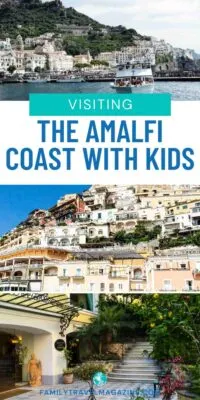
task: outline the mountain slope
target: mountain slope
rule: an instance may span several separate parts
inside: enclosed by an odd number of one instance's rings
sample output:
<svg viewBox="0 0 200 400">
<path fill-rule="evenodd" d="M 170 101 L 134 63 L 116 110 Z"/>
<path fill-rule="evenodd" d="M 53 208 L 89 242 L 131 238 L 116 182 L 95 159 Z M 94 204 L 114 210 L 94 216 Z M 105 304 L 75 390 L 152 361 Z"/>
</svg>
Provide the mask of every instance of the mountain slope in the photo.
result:
<svg viewBox="0 0 200 400">
<path fill-rule="evenodd" d="M 34 36 L 38 36 L 47 32 L 62 33 L 61 46 L 65 49 L 68 54 L 74 55 L 86 52 L 89 49 L 93 57 L 101 52 L 119 50 L 124 46 L 130 46 L 135 44 L 135 38 L 145 38 L 140 35 L 133 29 L 127 29 L 123 26 L 113 27 L 106 26 L 79 12 L 71 7 L 65 8 L 60 0 L 44 2 L 40 0 L 0 0 L 0 38 L 5 38 L 7 37 L 16 38 L 17 35 L 21 34 L 23 38 Z M 78 37 L 63 33 L 62 26 L 67 26 L 71 25 L 88 26 L 91 28 L 88 36 Z M 107 29 L 107 34 L 101 32 L 102 27 Z"/>
<path fill-rule="evenodd" d="M 56 26 L 58 24 L 68 24 L 87 25 L 91 24 L 93 26 L 100 27 L 101 24 L 84 15 L 79 13 L 72 8 L 65 8 L 60 1 L 54 1 L 42 3 L 40 0 L 27 0 L 15 1 L 7 0 L 2 3 L 0 10 L 0 37 L 10 35 L 8 36 L 14 37 L 20 33 L 24 36 L 35 36 L 47 32 L 57 31 Z"/>
</svg>

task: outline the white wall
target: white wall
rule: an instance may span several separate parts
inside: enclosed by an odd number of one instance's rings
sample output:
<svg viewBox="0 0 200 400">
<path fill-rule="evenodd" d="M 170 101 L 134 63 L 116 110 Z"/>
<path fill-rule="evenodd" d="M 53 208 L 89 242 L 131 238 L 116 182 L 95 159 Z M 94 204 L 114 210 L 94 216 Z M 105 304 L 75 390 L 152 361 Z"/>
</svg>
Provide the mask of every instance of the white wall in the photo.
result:
<svg viewBox="0 0 200 400">
<path fill-rule="evenodd" d="M 0 304 L 0 329 L 6 331 L 15 332 L 15 335 L 22 335 L 24 345 L 28 347 L 29 352 L 23 370 L 23 379 L 27 380 L 27 364 L 30 357 L 31 353 L 35 353 L 36 357 L 41 361 L 42 366 L 43 384 L 54 384 L 62 381 L 62 371 L 65 366 L 65 360 L 59 352 L 54 347 L 54 343 L 56 339 L 60 338 L 59 332 L 60 330 L 60 323 L 59 318 L 27 312 L 4 308 L 3 309 Z"/>
</svg>

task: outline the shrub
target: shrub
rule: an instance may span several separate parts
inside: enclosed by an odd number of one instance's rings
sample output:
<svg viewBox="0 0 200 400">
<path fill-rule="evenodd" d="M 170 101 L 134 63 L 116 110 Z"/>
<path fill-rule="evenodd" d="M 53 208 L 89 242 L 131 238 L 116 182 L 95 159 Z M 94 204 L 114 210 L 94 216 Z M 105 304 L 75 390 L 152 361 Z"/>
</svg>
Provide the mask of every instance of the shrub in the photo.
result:
<svg viewBox="0 0 200 400">
<path fill-rule="evenodd" d="M 74 369 L 74 373 L 76 377 L 82 380 L 91 380 L 93 375 L 98 372 L 101 372 L 106 374 L 111 372 L 113 368 L 113 366 L 111 363 L 105 364 L 107 363 L 95 362 L 88 362 L 81 365 L 79 366 Z"/>
<path fill-rule="evenodd" d="M 187 372 L 189 373 L 190 383 L 191 381 L 190 391 L 195 394 L 200 395 L 200 365 L 192 365 L 187 367 Z"/>
</svg>

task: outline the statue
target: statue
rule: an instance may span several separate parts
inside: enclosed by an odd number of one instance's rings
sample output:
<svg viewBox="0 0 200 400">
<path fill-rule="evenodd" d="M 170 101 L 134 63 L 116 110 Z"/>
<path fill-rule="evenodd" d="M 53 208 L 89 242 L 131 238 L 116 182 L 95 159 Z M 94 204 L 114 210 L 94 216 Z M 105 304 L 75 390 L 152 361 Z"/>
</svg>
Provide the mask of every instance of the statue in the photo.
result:
<svg viewBox="0 0 200 400">
<path fill-rule="evenodd" d="M 41 361 L 37 360 L 35 356 L 35 354 L 31 354 L 31 358 L 28 363 L 28 373 L 29 385 L 32 386 L 40 386 L 42 382 L 42 370 Z"/>
</svg>

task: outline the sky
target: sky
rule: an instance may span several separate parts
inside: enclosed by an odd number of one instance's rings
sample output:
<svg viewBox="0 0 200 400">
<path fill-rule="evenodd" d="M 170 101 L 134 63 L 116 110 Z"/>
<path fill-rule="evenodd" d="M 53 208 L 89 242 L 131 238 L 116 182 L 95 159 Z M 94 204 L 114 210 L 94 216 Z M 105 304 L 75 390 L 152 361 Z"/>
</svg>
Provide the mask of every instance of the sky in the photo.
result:
<svg viewBox="0 0 200 400">
<path fill-rule="evenodd" d="M 197 53 L 200 52 L 200 0 L 113 0 L 63 0 L 63 4 L 68 7 L 72 6 L 77 10 L 91 17 L 104 24 L 115 26 L 116 25 L 123 25 L 127 27 L 136 29 L 140 34 L 144 34 L 156 37 L 160 39 L 164 39 L 175 47 L 188 48 L 194 49 Z"/>
<path fill-rule="evenodd" d="M 28 185 L 12 185 L 0 185 L 0 236 L 8 231 L 13 228 L 27 217 L 30 212 L 37 208 L 46 209 L 56 204 L 57 200 L 64 195 L 68 193 L 80 193 L 90 187 L 86 185 L 79 186 L 41 185 L 43 186 L 37 185 L 30 186 Z"/>
</svg>

